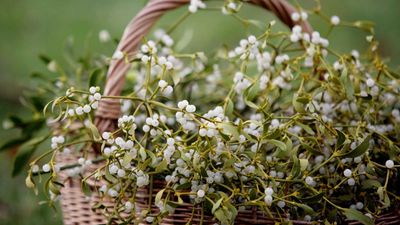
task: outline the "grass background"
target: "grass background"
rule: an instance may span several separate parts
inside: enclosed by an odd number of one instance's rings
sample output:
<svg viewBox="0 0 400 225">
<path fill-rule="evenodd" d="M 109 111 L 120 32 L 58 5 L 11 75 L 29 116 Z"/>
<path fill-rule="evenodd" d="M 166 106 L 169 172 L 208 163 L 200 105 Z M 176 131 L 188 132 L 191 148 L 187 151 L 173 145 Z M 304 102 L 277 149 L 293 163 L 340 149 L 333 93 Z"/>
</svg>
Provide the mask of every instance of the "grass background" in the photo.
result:
<svg viewBox="0 0 400 225">
<path fill-rule="evenodd" d="M 145 4 L 145 0 L 88 0 L 84 1 L 80 0 L 57 1 L 51 0 L 1 0 L 0 7 L 0 122 L 8 115 L 24 115 L 24 110 L 20 107 L 19 98 L 25 87 L 32 85 L 29 75 L 35 71 L 46 71 L 45 66 L 36 58 L 41 52 L 55 59 L 62 58 L 63 45 L 66 41 L 73 39 L 78 49 L 82 49 L 85 41 L 89 41 L 95 50 L 111 55 L 114 48 L 112 44 L 100 45 L 97 40 L 97 35 L 100 30 L 106 29 L 115 37 L 120 37 L 124 27 L 127 23 Z M 381 52 L 384 57 L 391 60 L 390 64 L 398 70 L 400 63 L 400 27 L 397 22 L 400 15 L 400 0 L 323 0 L 322 4 L 325 13 L 329 15 L 337 14 L 343 20 L 349 21 L 360 20 L 369 20 L 376 23 L 376 36 L 381 44 Z M 0 224 L 61 224 L 61 214 L 52 210 L 45 205 L 39 205 L 40 196 L 38 197 L 25 187 L 23 174 L 15 179 L 10 177 L 15 150 L 0 152 Z M 189 34 L 193 37 L 185 50 L 197 50 L 208 51 L 225 43 L 232 46 L 240 39 L 253 30 L 244 30 L 239 23 L 230 17 L 223 16 L 218 12 L 201 12 L 187 19 L 182 26 L 173 36 L 178 38 Z M 365 40 L 365 35 L 361 32 L 348 28 L 337 28 L 330 36 L 331 45 L 335 48 L 348 53 L 352 48 L 361 49 Z M 253 7 L 244 7 L 244 16 L 267 22 L 275 18 L 271 14 Z M 181 9 L 173 12 L 162 18 L 158 25 L 165 27 L 177 18 L 185 9 Z M 0 144 L 9 138 L 17 135 L 16 131 L 5 131 L 0 128 Z M 315 18 L 310 18 L 315 29 L 323 31 L 326 24 Z M 301 4 L 312 5 L 310 0 L 299 0 Z"/>
</svg>

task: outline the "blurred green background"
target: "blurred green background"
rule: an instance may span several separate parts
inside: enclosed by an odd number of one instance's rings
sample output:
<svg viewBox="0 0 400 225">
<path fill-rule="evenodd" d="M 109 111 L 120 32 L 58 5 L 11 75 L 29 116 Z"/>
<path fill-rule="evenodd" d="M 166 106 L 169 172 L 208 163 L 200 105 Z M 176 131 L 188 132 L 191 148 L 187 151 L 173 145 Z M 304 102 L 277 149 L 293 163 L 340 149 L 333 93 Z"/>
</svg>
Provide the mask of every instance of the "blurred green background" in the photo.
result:
<svg viewBox="0 0 400 225">
<path fill-rule="evenodd" d="M 90 43 L 94 50 L 100 52 L 111 55 L 115 46 L 111 43 L 105 44 L 100 44 L 97 38 L 99 30 L 107 29 L 113 37 L 119 38 L 126 24 L 145 4 L 145 0 L 88 0 L 84 1 L 78 0 L 59 1 L 49 0 L 1 0 L 0 5 L 0 118 L 1 122 L 9 115 L 20 115 L 26 113 L 20 106 L 19 97 L 26 86 L 33 85 L 29 75 L 35 71 L 46 71 L 46 67 L 36 58 L 39 54 L 44 53 L 54 59 L 62 59 L 63 47 L 66 40 L 73 40 L 78 49 L 82 49 L 85 42 Z M 376 23 L 376 36 L 381 44 L 381 52 L 384 57 L 390 60 L 390 65 L 398 70 L 400 63 L 400 27 L 397 20 L 400 15 L 400 0 L 322 0 L 323 10 L 327 15 L 337 14 L 343 20 L 349 21 L 360 20 L 369 20 Z M 61 214 L 52 210 L 45 205 L 38 205 L 40 198 L 36 196 L 25 187 L 23 174 L 16 178 L 10 178 L 15 150 L 0 153 L 0 224 L 61 224 Z M 173 36 L 177 39 L 184 35 L 191 35 L 191 41 L 185 50 L 198 50 L 207 51 L 226 43 L 232 47 L 241 38 L 253 30 L 240 29 L 242 25 L 230 17 L 223 16 L 218 12 L 207 12 L 199 12 L 186 20 L 182 26 Z M 365 34 L 350 28 L 340 28 L 334 30 L 330 36 L 331 46 L 344 52 L 364 47 L 365 42 Z M 254 7 L 244 7 L 243 16 L 266 22 L 273 19 L 272 15 Z M 166 27 L 186 9 L 181 9 L 169 14 L 159 22 L 159 26 Z M 16 135 L 16 131 L 0 129 L 0 144 Z M 326 23 L 322 22 L 316 18 L 310 18 L 315 30 L 326 31 Z M 308 6 L 312 5 L 312 1 L 304 0 L 299 2 Z"/>
</svg>

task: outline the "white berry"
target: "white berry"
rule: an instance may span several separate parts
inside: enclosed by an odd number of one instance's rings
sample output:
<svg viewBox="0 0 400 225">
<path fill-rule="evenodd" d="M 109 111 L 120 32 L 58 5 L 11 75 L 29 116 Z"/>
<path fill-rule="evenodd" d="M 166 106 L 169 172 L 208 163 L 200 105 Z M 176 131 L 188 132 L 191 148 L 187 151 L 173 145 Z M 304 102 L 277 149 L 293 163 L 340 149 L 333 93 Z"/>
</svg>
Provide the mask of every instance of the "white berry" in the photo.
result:
<svg viewBox="0 0 400 225">
<path fill-rule="evenodd" d="M 158 86 L 161 88 L 165 88 L 168 84 L 165 80 L 161 80 L 158 82 Z"/>
<path fill-rule="evenodd" d="M 187 107 L 186 105 L 186 110 L 187 112 L 192 113 L 196 111 L 196 107 L 193 105 L 188 105 Z"/>
<path fill-rule="evenodd" d="M 346 169 L 344 172 L 344 176 L 349 178 L 350 176 L 351 178 L 352 173 L 353 172 L 349 169 Z"/>
<path fill-rule="evenodd" d="M 331 24 L 335 26 L 339 24 L 340 22 L 340 18 L 338 16 L 334 15 L 335 16 L 332 16 L 330 20 Z"/>
<path fill-rule="evenodd" d="M 44 164 L 42 167 L 43 172 L 49 172 L 51 169 L 50 165 L 48 164 Z"/>
<path fill-rule="evenodd" d="M 178 103 L 177 105 L 179 109 L 184 109 L 187 105 L 188 107 L 188 103 L 189 104 L 187 100 L 183 100 L 179 102 Z"/>
<path fill-rule="evenodd" d="M 205 195 L 205 191 L 203 190 L 198 190 L 197 192 L 197 196 L 200 198 L 204 197 Z"/>
<path fill-rule="evenodd" d="M 266 188 L 264 192 L 265 192 L 266 195 L 272 195 L 274 192 L 272 188 L 268 187 L 269 188 Z"/>
<path fill-rule="evenodd" d="M 388 160 L 385 162 L 385 166 L 390 169 L 394 167 L 394 162 L 392 160 Z"/>
</svg>

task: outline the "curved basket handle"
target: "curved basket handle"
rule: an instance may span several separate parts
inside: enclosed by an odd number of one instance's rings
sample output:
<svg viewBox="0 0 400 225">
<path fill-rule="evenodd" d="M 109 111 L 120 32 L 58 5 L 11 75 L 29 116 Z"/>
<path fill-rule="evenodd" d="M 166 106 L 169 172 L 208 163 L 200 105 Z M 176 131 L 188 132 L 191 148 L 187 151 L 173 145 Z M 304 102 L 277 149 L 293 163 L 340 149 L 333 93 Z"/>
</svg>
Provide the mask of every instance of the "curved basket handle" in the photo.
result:
<svg viewBox="0 0 400 225">
<path fill-rule="evenodd" d="M 151 0 L 128 25 L 125 30 L 118 46 L 116 49 L 130 55 L 134 53 L 138 48 L 143 38 L 162 15 L 169 11 L 177 8 L 190 2 L 190 0 Z M 291 28 L 292 27 L 297 24 L 301 25 L 304 31 L 309 33 L 313 32 L 311 26 L 306 22 L 294 22 L 291 18 L 291 14 L 297 10 L 285 0 L 249 0 L 249 3 L 259 6 L 274 13 L 281 21 Z M 124 82 L 125 75 L 131 66 L 122 59 L 120 60 L 112 60 L 109 67 L 106 84 L 104 91 L 104 95 L 120 95 Z M 101 132 L 111 128 L 114 122 L 120 115 L 120 104 L 119 100 L 111 99 L 102 99 L 96 112 L 96 125 Z"/>
</svg>

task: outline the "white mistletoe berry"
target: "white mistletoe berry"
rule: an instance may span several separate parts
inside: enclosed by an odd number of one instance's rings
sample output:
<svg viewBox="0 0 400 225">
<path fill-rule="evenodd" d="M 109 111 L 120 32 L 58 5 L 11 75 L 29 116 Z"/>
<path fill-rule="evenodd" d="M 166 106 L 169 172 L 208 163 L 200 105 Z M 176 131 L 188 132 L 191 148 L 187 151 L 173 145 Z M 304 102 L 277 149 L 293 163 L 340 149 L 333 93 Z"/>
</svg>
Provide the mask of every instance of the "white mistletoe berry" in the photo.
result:
<svg viewBox="0 0 400 225">
<path fill-rule="evenodd" d="M 80 106 L 76 108 L 75 111 L 77 115 L 81 115 L 85 112 L 83 112 L 83 107 Z"/>
<path fill-rule="evenodd" d="M 373 87 L 375 85 L 375 81 L 373 79 L 369 78 L 370 79 L 367 79 L 366 83 L 368 87 Z"/>
<path fill-rule="evenodd" d="M 165 96 L 169 96 L 173 91 L 173 87 L 170 85 L 168 85 L 168 86 L 164 88 L 162 92 Z"/>
<path fill-rule="evenodd" d="M 201 198 L 205 196 L 205 191 L 200 189 L 200 190 L 197 191 L 197 195 L 200 199 Z"/>
<path fill-rule="evenodd" d="M 285 207 L 285 202 L 284 201 L 280 201 L 277 203 L 278 207 L 283 208 Z"/>
<path fill-rule="evenodd" d="M 183 100 L 179 102 L 178 103 L 177 105 L 179 109 L 184 109 L 187 105 L 188 107 L 189 102 L 187 100 Z"/>
<path fill-rule="evenodd" d="M 91 94 L 95 94 L 97 92 L 97 88 L 93 86 L 89 88 L 89 91 Z"/>
<path fill-rule="evenodd" d="M 95 93 L 93 96 L 94 100 L 98 101 L 101 100 L 101 94 L 99 93 Z"/>
<path fill-rule="evenodd" d="M 161 80 L 158 82 L 158 86 L 161 88 L 164 88 L 168 86 L 168 84 L 165 80 Z"/>
<path fill-rule="evenodd" d="M 49 172 L 51 169 L 50 165 L 48 164 L 44 164 L 42 167 L 43 172 Z"/>
<path fill-rule="evenodd" d="M 385 166 L 390 169 L 394 167 L 394 161 L 392 160 L 388 160 L 385 162 Z"/>
<path fill-rule="evenodd" d="M 265 189 L 264 193 L 267 195 L 272 195 L 274 192 L 272 188 L 270 187 L 269 187 Z"/>
<path fill-rule="evenodd" d="M 266 195 L 264 198 L 265 203 L 269 206 L 271 206 L 273 201 L 273 199 L 271 195 Z"/>
<path fill-rule="evenodd" d="M 117 173 L 118 177 L 122 177 L 120 178 L 125 177 L 126 173 L 125 170 L 121 169 L 118 169 Z"/>
<path fill-rule="evenodd" d="M 193 105 L 187 105 L 186 107 L 186 111 L 190 113 L 192 113 L 196 111 L 196 107 Z"/>
<path fill-rule="evenodd" d="M 150 131 L 150 126 L 146 125 L 143 126 L 143 131 L 147 133 L 148 132 Z"/>
<path fill-rule="evenodd" d="M 350 178 L 347 183 L 348 183 L 349 186 L 354 186 L 355 184 L 355 179 L 354 178 Z"/>
<path fill-rule="evenodd" d="M 309 176 L 308 175 L 305 179 L 306 184 L 311 185 L 309 186 L 314 186 L 315 184 L 315 182 L 313 178 Z"/>
<path fill-rule="evenodd" d="M 172 146 L 175 144 L 175 140 L 172 138 L 168 138 L 167 141 L 167 145 Z"/>
<path fill-rule="evenodd" d="M 91 106 L 89 105 L 84 105 L 83 110 L 83 112 L 88 113 L 91 111 Z"/>
<path fill-rule="evenodd" d="M 108 140 L 111 136 L 110 132 L 104 132 L 102 133 L 102 137 L 104 140 Z"/>
<path fill-rule="evenodd" d="M 332 16 L 330 20 L 331 24 L 335 26 L 339 25 L 340 21 L 340 18 L 338 16 L 334 15 L 335 16 Z"/>
<path fill-rule="evenodd" d="M 295 22 L 299 21 L 300 19 L 300 14 L 297 12 L 295 12 L 291 14 L 291 19 Z"/>
<path fill-rule="evenodd" d="M 114 53 L 112 58 L 118 60 L 122 59 L 124 57 L 124 53 L 122 51 L 118 50 Z"/>
<path fill-rule="evenodd" d="M 248 40 L 250 44 L 255 44 L 257 42 L 257 38 L 254 36 L 252 35 L 248 37 Z"/>
<path fill-rule="evenodd" d="M 207 135 L 207 130 L 203 128 L 202 127 L 199 131 L 199 135 L 203 137 Z"/>
<path fill-rule="evenodd" d="M 351 178 L 352 173 L 353 172 L 349 169 L 346 169 L 344 172 L 344 176 L 349 178 L 350 176 Z"/>
</svg>

